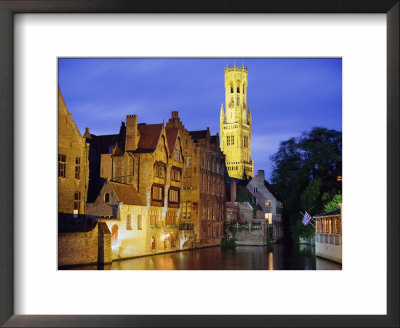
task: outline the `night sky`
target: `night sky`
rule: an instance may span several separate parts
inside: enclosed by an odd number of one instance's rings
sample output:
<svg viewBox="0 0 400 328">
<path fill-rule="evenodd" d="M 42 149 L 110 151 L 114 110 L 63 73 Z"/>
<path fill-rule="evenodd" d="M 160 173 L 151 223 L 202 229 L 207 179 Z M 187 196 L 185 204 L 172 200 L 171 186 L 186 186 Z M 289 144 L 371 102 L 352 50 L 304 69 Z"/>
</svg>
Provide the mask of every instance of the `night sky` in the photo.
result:
<svg viewBox="0 0 400 328">
<path fill-rule="evenodd" d="M 178 110 L 180 117 L 187 130 L 201 130 L 209 126 L 212 134 L 219 133 L 219 121 L 220 107 L 225 98 L 224 83 L 224 69 L 226 65 L 248 66 L 248 75 L 247 102 L 251 109 L 253 123 L 252 130 L 251 149 L 255 172 L 259 169 L 264 169 L 268 180 L 272 169 L 270 158 L 278 149 L 280 142 L 298 136 L 316 126 L 342 131 L 342 60 L 337 58 L 301 59 L 245 58 L 191 59 L 130 59 L 126 58 L 116 59 L 104 58 L 100 59 L 84 59 L 68 58 L 59 60 L 59 85 L 68 109 L 82 134 L 87 126 L 93 134 L 116 134 L 127 114 L 137 114 L 139 123 L 160 123 L 168 120 L 173 110 Z"/>
</svg>

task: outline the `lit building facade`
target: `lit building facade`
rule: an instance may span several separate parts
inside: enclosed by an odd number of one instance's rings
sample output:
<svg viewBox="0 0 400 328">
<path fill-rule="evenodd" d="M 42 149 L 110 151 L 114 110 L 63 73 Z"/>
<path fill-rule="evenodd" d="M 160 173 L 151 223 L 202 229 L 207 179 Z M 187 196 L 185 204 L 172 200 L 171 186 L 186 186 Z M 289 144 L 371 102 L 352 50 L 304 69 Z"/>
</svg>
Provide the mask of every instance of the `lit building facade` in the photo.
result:
<svg viewBox="0 0 400 328">
<path fill-rule="evenodd" d="M 283 202 L 279 198 L 272 190 L 271 186 L 269 184 L 265 179 L 265 175 L 264 170 L 258 170 L 257 175 L 253 178 L 246 184 L 246 188 L 251 194 L 254 198 L 256 203 L 261 209 L 266 222 L 268 226 L 271 231 L 271 236 L 274 241 L 277 241 L 283 238 L 283 221 L 282 217 L 283 211 Z"/>
<path fill-rule="evenodd" d="M 313 217 L 315 221 L 315 250 L 316 256 L 328 259 L 335 262 L 342 263 L 342 222 L 341 203 L 340 205 L 340 209 L 320 214 Z"/>
<path fill-rule="evenodd" d="M 247 104 L 248 69 L 243 66 L 237 68 L 235 64 L 233 68 L 228 66 L 225 69 L 225 108 L 221 104 L 220 117 L 220 123 L 221 147 L 222 151 L 225 155 L 225 162 L 229 176 L 234 178 L 243 179 L 247 179 L 253 177 L 253 162 L 251 159 L 251 132 L 252 120 L 250 108 Z"/>
<path fill-rule="evenodd" d="M 226 204 L 225 181 L 225 158 L 220 148 L 219 135 L 211 136 L 209 128 L 205 130 L 195 131 L 191 131 L 190 135 L 195 141 L 200 156 L 197 169 L 200 173 L 199 178 L 196 182 L 200 191 L 197 194 L 199 198 L 198 214 L 200 218 L 199 231 L 199 245 L 216 245 L 220 243 L 221 239 L 224 235 L 224 225 L 226 221 L 226 215 L 225 210 Z"/>
</svg>

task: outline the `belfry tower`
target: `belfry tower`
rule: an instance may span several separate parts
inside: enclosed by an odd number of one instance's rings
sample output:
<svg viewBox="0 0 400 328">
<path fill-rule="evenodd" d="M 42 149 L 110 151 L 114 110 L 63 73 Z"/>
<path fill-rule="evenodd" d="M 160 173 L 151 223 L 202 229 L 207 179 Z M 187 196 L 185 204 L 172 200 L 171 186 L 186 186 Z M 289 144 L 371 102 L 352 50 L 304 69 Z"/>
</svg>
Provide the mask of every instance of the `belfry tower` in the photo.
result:
<svg viewBox="0 0 400 328">
<path fill-rule="evenodd" d="M 225 71 L 225 109 L 221 103 L 220 120 L 221 149 L 225 155 L 225 163 L 230 177 L 241 179 L 247 179 L 254 176 L 253 171 L 253 162 L 250 157 L 251 153 L 251 118 L 250 107 L 247 107 L 247 89 L 248 81 L 247 76 L 248 72 L 247 67 L 236 67 L 236 63 L 233 67 L 226 66 Z"/>
</svg>

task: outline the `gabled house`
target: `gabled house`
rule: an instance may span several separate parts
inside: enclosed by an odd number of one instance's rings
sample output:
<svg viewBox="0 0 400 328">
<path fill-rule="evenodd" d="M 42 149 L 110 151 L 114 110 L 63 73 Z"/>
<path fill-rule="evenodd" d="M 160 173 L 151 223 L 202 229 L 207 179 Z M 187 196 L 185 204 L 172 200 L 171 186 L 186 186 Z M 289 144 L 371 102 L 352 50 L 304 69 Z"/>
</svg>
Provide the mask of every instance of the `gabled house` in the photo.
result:
<svg viewBox="0 0 400 328">
<path fill-rule="evenodd" d="M 146 208 L 139 196 L 134 186 L 118 182 L 102 179 L 103 184 L 96 197 L 93 203 L 87 203 L 87 213 L 97 218 L 101 222 L 106 223 L 111 235 L 112 260 L 138 256 L 146 254 L 146 235 L 148 227 L 147 223 Z"/>
<path fill-rule="evenodd" d="M 255 203 L 259 206 L 264 214 L 264 217 L 269 227 L 272 227 L 272 239 L 276 241 L 283 238 L 283 223 L 282 219 L 283 207 L 283 202 L 279 198 L 273 191 L 271 186 L 269 184 L 265 179 L 264 170 L 258 170 L 258 173 L 253 178 L 249 180 L 245 187 L 255 199 Z"/>
<path fill-rule="evenodd" d="M 73 120 L 72 115 L 68 110 L 60 89 L 58 89 L 58 266 L 60 267 L 86 264 L 109 263 L 111 260 L 111 254 L 105 250 L 110 239 L 110 234 L 106 226 L 87 214 L 86 208 L 88 188 L 89 170 L 88 160 L 89 152 L 89 145 L 81 134 Z"/>
</svg>

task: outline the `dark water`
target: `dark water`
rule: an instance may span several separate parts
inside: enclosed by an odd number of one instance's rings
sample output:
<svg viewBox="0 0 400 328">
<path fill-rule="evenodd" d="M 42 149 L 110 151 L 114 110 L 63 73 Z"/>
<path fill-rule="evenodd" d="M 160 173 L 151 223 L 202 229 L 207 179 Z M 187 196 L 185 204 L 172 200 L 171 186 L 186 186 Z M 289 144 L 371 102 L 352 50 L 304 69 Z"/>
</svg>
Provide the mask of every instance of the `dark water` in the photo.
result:
<svg viewBox="0 0 400 328">
<path fill-rule="evenodd" d="M 219 247 L 215 247 L 171 253 L 118 261 L 103 267 L 90 266 L 77 268 L 73 269 L 94 270 L 98 269 L 111 270 L 341 270 L 341 265 L 320 258 L 316 258 L 314 246 L 305 245 L 298 245 L 291 247 L 280 245 L 275 245 L 271 247 L 243 246 L 239 246 L 234 249 L 222 249 Z"/>
</svg>

